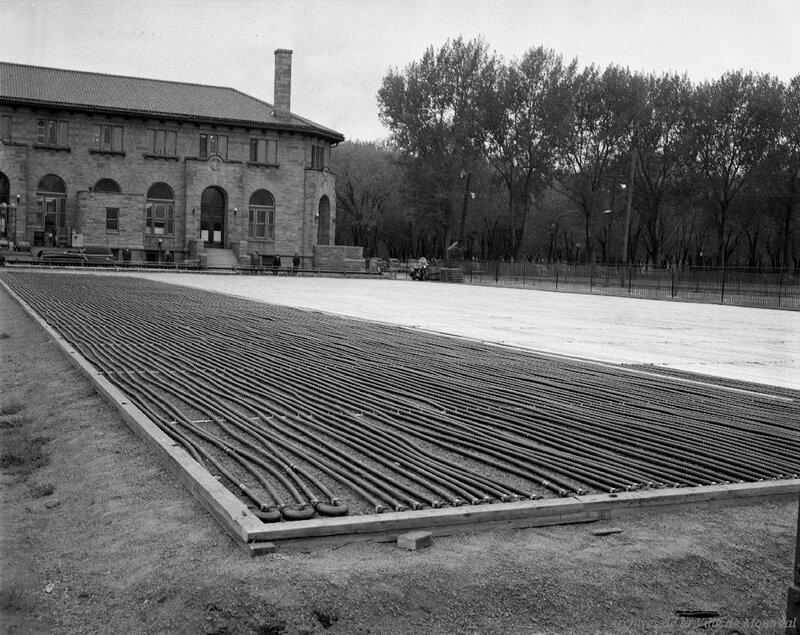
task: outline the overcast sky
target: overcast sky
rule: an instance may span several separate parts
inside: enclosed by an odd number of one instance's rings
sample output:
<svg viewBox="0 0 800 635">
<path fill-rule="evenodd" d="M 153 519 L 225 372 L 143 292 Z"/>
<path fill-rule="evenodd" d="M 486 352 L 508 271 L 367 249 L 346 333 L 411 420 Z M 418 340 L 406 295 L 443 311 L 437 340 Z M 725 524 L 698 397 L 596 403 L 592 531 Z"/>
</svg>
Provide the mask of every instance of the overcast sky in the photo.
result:
<svg viewBox="0 0 800 635">
<path fill-rule="evenodd" d="M 273 98 L 274 49 L 293 49 L 292 111 L 354 139 L 371 140 L 387 136 L 379 121 L 376 94 L 389 67 L 401 68 L 421 57 L 428 46 L 441 47 L 449 38 L 482 36 L 504 59 L 519 58 L 528 48 L 543 45 L 570 59 L 577 57 L 580 66 L 615 63 L 646 72 L 685 71 L 694 82 L 717 78 L 726 71 L 742 69 L 770 73 L 785 81 L 800 73 L 800 0 L 222 0 L 0 0 L 0 59 L 9 62 L 232 87 L 271 103 Z"/>
</svg>

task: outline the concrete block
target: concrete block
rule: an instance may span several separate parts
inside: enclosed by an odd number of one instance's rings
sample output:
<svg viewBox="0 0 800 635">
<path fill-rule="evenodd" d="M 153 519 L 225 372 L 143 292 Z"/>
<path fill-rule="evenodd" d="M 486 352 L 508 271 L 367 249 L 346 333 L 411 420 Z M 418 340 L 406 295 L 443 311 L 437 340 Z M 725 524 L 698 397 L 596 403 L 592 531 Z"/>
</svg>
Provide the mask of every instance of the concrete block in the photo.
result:
<svg viewBox="0 0 800 635">
<path fill-rule="evenodd" d="M 251 556 L 261 555 L 275 552 L 276 548 L 275 544 L 273 542 L 263 541 L 253 541 L 255 542 L 245 543 L 244 548 Z"/>
<path fill-rule="evenodd" d="M 397 541 L 397 547 L 404 548 L 410 550 L 415 550 L 426 547 L 431 546 L 433 541 L 431 532 L 421 531 L 412 531 L 398 536 Z"/>
</svg>

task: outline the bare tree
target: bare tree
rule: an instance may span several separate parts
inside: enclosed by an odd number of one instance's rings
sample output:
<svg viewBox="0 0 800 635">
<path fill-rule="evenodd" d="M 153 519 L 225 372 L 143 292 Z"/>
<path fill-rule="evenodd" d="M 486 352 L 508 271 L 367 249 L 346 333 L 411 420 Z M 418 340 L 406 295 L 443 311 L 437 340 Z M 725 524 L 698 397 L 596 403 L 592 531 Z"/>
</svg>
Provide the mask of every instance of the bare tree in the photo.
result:
<svg viewBox="0 0 800 635">
<path fill-rule="evenodd" d="M 561 156 L 561 177 L 553 183 L 555 188 L 569 198 L 582 211 L 584 218 L 584 239 L 586 243 L 585 257 L 587 262 L 594 261 L 594 243 L 591 229 L 596 218 L 606 207 L 607 195 L 605 182 L 610 171 L 623 155 L 629 136 L 637 102 L 632 97 L 631 75 L 628 70 L 615 66 L 610 66 L 601 73 L 597 67 L 591 65 L 577 76 L 571 89 L 571 103 L 563 106 L 570 109 L 571 130 Z"/>
<path fill-rule="evenodd" d="M 569 92 L 575 80 L 577 64 L 574 60 L 566 66 L 555 52 L 540 47 L 529 49 L 522 59 L 502 68 L 493 99 L 487 109 L 487 156 L 507 189 L 510 235 L 513 257 L 519 260 L 533 202 L 551 183 L 555 175 L 561 148 L 569 134 L 569 110 L 562 106 L 569 101 Z"/>
<path fill-rule="evenodd" d="M 729 218 L 733 203 L 742 193 L 756 169 L 765 159 L 770 147 L 777 139 L 782 106 L 780 81 L 770 76 L 729 72 L 716 81 L 702 83 L 696 92 L 696 168 L 705 191 L 716 230 L 717 264 L 724 265 L 741 237 L 731 225 Z"/>
</svg>

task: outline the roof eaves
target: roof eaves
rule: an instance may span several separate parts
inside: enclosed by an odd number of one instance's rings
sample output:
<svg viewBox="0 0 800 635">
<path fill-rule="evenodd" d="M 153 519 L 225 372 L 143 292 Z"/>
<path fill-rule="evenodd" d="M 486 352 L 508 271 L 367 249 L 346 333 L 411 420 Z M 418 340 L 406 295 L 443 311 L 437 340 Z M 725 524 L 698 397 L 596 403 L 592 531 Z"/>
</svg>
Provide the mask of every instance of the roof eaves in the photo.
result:
<svg viewBox="0 0 800 635">
<path fill-rule="evenodd" d="M 76 110 L 121 115 L 145 116 L 160 119 L 171 119 L 180 121 L 205 122 L 211 124 L 234 125 L 257 127 L 296 132 L 304 132 L 321 136 L 335 142 L 340 142 L 344 140 L 344 136 L 336 131 L 318 125 L 294 114 L 290 116 L 303 122 L 304 126 L 286 122 L 276 122 L 218 117 L 211 117 L 186 113 L 165 112 L 131 109 L 126 109 L 69 102 L 62 102 L 50 100 L 39 100 L 31 98 L 16 98 L 0 96 L 0 103 L 4 102 L 24 106 L 47 107 L 56 107 L 67 110 Z"/>
</svg>

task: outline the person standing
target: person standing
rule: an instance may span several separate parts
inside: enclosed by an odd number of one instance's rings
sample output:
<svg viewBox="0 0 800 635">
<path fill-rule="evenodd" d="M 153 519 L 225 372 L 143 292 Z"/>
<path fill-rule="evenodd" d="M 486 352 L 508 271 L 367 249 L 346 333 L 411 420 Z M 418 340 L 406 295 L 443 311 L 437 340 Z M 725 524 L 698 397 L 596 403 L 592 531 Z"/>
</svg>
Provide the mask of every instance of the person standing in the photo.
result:
<svg viewBox="0 0 800 635">
<path fill-rule="evenodd" d="M 300 264 L 301 260 L 299 255 L 296 251 L 295 253 L 292 260 L 292 272 L 295 276 L 297 272 L 300 266 Z"/>
</svg>

